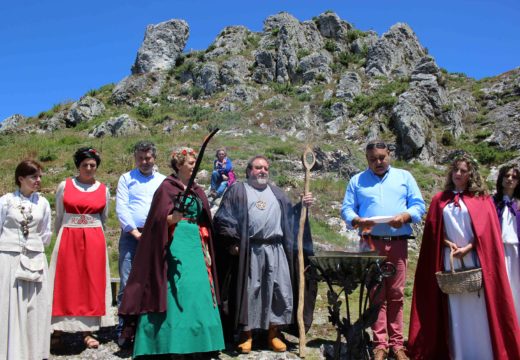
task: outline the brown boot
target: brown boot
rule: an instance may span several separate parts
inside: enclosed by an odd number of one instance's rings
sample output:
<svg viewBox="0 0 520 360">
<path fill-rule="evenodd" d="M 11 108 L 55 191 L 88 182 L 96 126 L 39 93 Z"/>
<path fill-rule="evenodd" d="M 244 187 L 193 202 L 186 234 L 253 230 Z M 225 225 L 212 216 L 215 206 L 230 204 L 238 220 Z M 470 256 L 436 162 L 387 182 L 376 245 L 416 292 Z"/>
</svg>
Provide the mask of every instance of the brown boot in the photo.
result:
<svg viewBox="0 0 520 360">
<path fill-rule="evenodd" d="M 270 349 L 276 352 L 285 352 L 286 350 L 286 344 L 281 340 L 279 336 L 278 329 L 276 326 L 272 326 L 269 328 L 268 335 L 268 344 Z"/>
<path fill-rule="evenodd" d="M 373 360 L 387 360 L 388 350 L 381 348 L 379 348 L 374 350 L 374 355 Z"/>
<path fill-rule="evenodd" d="M 237 347 L 238 352 L 242 353 L 243 354 L 247 354 L 251 352 L 252 346 L 252 335 L 251 331 L 245 331 L 241 332 L 239 343 Z"/>
</svg>

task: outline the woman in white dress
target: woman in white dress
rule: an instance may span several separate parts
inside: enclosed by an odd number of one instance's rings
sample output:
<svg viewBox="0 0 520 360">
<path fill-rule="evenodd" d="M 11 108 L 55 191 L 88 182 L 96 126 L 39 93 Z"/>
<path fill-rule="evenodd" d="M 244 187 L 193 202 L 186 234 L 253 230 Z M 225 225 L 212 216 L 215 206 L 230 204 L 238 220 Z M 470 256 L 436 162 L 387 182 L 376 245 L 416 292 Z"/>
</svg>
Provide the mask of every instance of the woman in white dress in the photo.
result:
<svg viewBox="0 0 520 360">
<path fill-rule="evenodd" d="M 15 169 L 15 183 L 19 189 L 0 197 L 0 359 L 15 360 L 39 360 L 49 358 L 50 306 L 47 277 L 48 267 L 43 247 L 49 244 L 51 236 L 51 213 L 49 202 L 38 193 L 43 169 L 40 164 L 31 160 L 24 160 Z"/>
<path fill-rule="evenodd" d="M 427 215 L 415 278 L 410 321 L 409 346 L 412 359 L 452 359 L 456 360 L 475 359 L 520 359 L 520 332 L 504 263 L 504 254 L 496 210 L 479 173 L 476 161 L 466 154 L 459 154 L 452 163 L 446 179 L 444 190 L 433 197 Z M 448 295 L 441 292 L 436 282 L 435 273 L 441 270 L 450 271 L 450 252 L 454 255 L 454 269 L 461 269 L 463 260 L 465 267 L 481 267 L 483 287 L 478 291 Z"/>
<path fill-rule="evenodd" d="M 57 239 L 51 258 L 49 276 L 52 293 L 52 312 L 53 348 L 62 346 L 60 332 L 84 332 L 84 343 L 87 348 L 98 348 L 99 342 L 92 333 L 102 327 L 115 325 L 115 318 L 110 312 L 111 299 L 110 276 L 106 243 L 103 228 L 108 212 L 109 192 L 108 187 L 96 180 L 95 175 L 101 160 L 99 153 L 93 147 L 85 147 L 77 150 L 73 158 L 79 172 L 78 176 L 67 179 L 59 184 L 56 194 L 56 215 L 55 228 Z"/>
<path fill-rule="evenodd" d="M 520 266 L 519 243 L 520 210 L 519 206 L 520 194 L 520 188 L 519 183 L 520 175 L 520 171 L 518 167 L 514 165 L 505 165 L 499 171 L 496 186 L 497 191 L 494 197 L 495 206 L 496 206 L 501 226 L 502 234 L 502 239 L 504 244 L 505 260 L 506 268 L 514 299 L 517 318 L 520 323 Z"/>
</svg>

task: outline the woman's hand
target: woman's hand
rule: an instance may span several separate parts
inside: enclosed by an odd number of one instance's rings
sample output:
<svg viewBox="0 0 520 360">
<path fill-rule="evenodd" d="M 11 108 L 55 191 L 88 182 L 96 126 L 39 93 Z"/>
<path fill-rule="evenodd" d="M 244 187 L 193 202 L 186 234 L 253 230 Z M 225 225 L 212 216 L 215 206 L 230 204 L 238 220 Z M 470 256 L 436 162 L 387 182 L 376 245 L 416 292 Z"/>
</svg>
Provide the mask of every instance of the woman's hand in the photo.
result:
<svg viewBox="0 0 520 360">
<path fill-rule="evenodd" d="M 167 220 L 168 226 L 171 226 L 178 223 L 178 222 L 182 220 L 182 216 L 183 217 L 181 213 L 177 211 L 174 211 L 173 213 L 167 216 Z"/>
<path fill-rule="evenodd" d="M 458 246 L 454 243 L 448 240 L 449 239 L 444 239 L 444 242 L 445 246 L 449 247 L 452 250 L 450 251 L 454 251 L 454 252 L 458 250 L 459 249 Z"/>
<path fill-rule="evenodd" d="M 453 252 L 454 257 L 461 258 L 462 258 L 470 252 L 473 248 L 473 247 L 472 243 L 470 243 L 463 247 L 460 247 Z"/>
</svg>

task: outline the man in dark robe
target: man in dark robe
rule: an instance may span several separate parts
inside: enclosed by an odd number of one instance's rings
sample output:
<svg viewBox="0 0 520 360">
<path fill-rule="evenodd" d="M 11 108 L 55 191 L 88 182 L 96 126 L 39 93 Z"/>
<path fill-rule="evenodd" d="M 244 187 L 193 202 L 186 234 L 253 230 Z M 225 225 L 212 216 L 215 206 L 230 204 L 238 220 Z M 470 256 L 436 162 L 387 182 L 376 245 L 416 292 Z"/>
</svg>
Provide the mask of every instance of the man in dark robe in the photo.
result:
<svg viewBox="0 0 520 360">
<path fill-rule="evenodd" d="M 248 163 L 246 171 L 247 183 L 236 183 L 228 189 L 214 218 L 214 223 L 217 240 L 216 246 L 219 269 L 219 274 L 222 278 L 221 298 L 222 302 L 223 321 L 227 337 L 240 332 L 238 350 L 242 353 L 250 353 L 252 345 L 252 330 L 261 329 L 268 330 L 268 345 L 272 350 L 281 352 L 287 349 L 279 334 L 279 326 L 289 325 L 294 332 L 296 322 L 295 309 L 297 310 L 299 275 L 296 237 L 301 204 L 294 207 L 281 189 L 268 183 L 269 163 L 264 156 L 255 156 Z M 306 275 L 304 314 L 304 321 L 307 329 L 311 326 L 317 288 L 316 281 Z M 306 257 L 313 254 L 312 240 L 308 223 L 306 222 L 304 236 L 304 253 Z M 312 193 L 302 198 L 304 205 L 309 206 L 313 203 Z"/>
</svg>

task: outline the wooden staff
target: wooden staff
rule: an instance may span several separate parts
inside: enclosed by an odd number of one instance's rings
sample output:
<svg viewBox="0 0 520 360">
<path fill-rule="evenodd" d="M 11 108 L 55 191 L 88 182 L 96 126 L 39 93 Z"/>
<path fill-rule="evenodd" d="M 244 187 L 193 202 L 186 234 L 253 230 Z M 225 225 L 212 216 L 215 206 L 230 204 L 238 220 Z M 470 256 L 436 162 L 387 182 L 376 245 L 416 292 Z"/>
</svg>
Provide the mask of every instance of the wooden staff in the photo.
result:
<svg viewBox="0 0 520 360">
<path fill-rule="evenodd" d="M 297 316 L 299 335 L 299 355 L 301 358 L 305 358 L 306 344 L 305 326 L 303 317 L 304 303 L 305 277 L 304 270 L 305 270 L 303 248 L 303 239 L 305 223 L 307 215 L 307 208 L 302 202 L 302 206 L 299 224 L 299 229 L 297 241 L 298 251 L 299 273 L 299 299 L 298 303 Z M 311 148 L 307 145 L 302 157 L 302 162 L 305 169 L 304 191 L 304 195 L 309 194 L 310 170 L 315 165 L 315 156 Z"/>
</svg>

